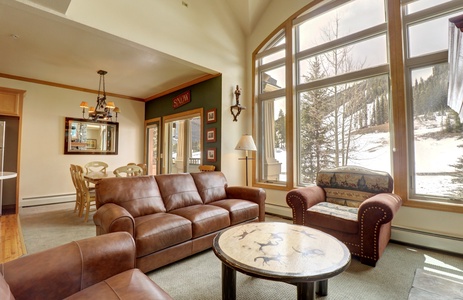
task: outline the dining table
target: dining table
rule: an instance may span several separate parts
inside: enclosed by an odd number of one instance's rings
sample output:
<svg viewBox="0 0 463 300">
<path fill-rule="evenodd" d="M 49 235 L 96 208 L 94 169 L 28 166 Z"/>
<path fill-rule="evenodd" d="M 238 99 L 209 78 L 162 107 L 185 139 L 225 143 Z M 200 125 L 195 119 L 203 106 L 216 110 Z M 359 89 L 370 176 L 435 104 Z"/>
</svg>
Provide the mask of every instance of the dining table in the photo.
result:
<svg viewBox="0 0 463 300">
<path fill-rule="evenodd" d="M 96 184 L 99 181 L 103 179 L 115 177 L 114 173 L 112 171 L 108 171 L 106 172 L 91 172 L 84 174 L 84 179 L 90 183 Z"/>
</svg>

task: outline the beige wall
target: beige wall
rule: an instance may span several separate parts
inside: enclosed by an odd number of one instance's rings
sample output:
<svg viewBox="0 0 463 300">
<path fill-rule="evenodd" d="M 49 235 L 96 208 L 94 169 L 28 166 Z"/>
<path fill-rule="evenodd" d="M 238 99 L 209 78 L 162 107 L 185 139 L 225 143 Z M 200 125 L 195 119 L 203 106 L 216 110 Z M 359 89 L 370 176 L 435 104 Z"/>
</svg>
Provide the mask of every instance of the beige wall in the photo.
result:
<svg viewBox="0 0 463 300">
<path fill-rule="evenodd" d="M 453 213 L 406 207 L 402 207 L 393 222 L 393 239 L 404 242 L 453 251 L 459 253 L 463 253 L 463 233 L 461 229 L 461 224 L 463 224 L 463 214 L 459 213 Z M 250 62 L 252 53 L 267 36 L 293 14 L 312 1 L 272 1 L 266 12 L 248 39 L 248 58 Z M 269 211 L 291 217 L 291 212 L 286 203 L 286 192 L 267 189 L 267 211 Z M 454 240 L 441 237 L 445 236 L 458 237 Z M 248 64 L 247 73 L 251 74 L 251 64 Z M 251 84 L 249 77 L 248 84 Z"/>
<path fill-rule="evenodd" d="M 23 106 L 22 133 L 20 159 L 20 178 L 19 197 L 21 206 L 76 199 L 68 194 L 76 193 L 70 177 L 69 168 L 70 164 L 84 165 L 87 161 L 100 160 L 107 162 L 112 169 L 130 162 L 143 162 L 144 122 L 144 103 L 110 97 L 123 111 L 118 117 L 119 127 L 119 155 L 64 155 L 64 135 L 65 117 L 82 118 L 80 103 L 83 99 L 90 103 L 96 102 L 96 95 L 38 84 L 0 78 L 0 86 L 10 88 L 26 90 Z"/>
<path fill-rule="evenodd" d="M 243 133 L 251 133 L 251 96 L 250 88 L 247 84 L 245 72 L 246 43 L 244 34 L 225 1 L 188 1 L 188 8 L 182 6 L 181 1 L 149 0 L 138 1 L 136 6 L 127 6 L 127 1 L 115 0 L 82 0 L 71 2 L 67 15 L 70 19 L 171 55 L 177 59 L 221 73 L 222 78 L 222 125 L 224 129 L 221 148 L 222 152 L 222 164 L 221 169 L 225 174 L 230 185 L 245 184 L 244 162 L 237 159 L 245 154 L 233 149 Z M 240 85 L 243 90 L 241 100 L 242 104 L 250 108 L 240 115 L 238 122 L 234 122 L 228 108 L 234 103 L 234 96 L 233 92 L 236 85 Z"/>
</svg>

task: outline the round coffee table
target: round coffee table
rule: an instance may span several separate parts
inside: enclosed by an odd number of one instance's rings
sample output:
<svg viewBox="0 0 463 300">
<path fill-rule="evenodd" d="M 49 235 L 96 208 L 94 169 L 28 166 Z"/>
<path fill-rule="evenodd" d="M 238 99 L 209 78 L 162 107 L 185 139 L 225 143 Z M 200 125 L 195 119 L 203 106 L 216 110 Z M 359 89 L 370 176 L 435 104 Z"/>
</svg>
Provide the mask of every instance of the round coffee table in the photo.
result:
<svg viewBox="0 0 463 300">
<path fill-rule="evenodd" d="M 234 226 L 218 234 L 213 241 L 213 250 L 215 254 L 222 262 L 222 299 L 236 299 L 236 271 L 258 278 L 284 282 L 297 285 L 298 299 L 314 299 L 316 291 L 315 283 L 318 282 L 317 287 L 321 295 L 327 295 L 327 280 L 332 277 L 344 271 L 349 266 L 351 258 L 350 252 L 344 244 L 330 235 L 309 227 L 277 222 L 261 222 Z"/>
</svg>

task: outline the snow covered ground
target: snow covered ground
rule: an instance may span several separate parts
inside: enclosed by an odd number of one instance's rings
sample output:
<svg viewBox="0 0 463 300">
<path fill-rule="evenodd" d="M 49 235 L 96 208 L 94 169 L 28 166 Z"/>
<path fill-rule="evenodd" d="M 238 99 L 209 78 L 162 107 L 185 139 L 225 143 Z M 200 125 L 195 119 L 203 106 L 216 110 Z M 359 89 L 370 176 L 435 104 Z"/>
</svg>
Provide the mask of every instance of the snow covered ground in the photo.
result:
<svg viewBox="0 0 463 300">
<path fill-rule="evenodd" d="M 427 123 L 415 128 L 415 153 L 416 193 L 419 194 L 441 196 L 449 196 L 455 185 L 451 183 L 452 176 L 444 173 L 456 171 L 450 165 L 455 164 L 459 157 L 463 156 L 463 148 L 457 146 L 463 145 L 463 136 L 459 137 L 458 136 L 436 139 L 429 136 L 430 133 L 438 132 L 441 130 L 437 120 L 431 124 Z M 355 165 L 362 166 L 367 168 L 391 172 L 391 146 L 389 138 L 389 133 L 385 132 L 368 133 L 353 139 L 358 149 L 352 155 L 349 161 L 349 165 Z M 282 173 L 286 168 L 286 151 L 282 150 L 275 153 L 277 160 L 282 163 Z M 281 181 L 286 179 L 285 173 L 280 177 Z"/>
</svg>

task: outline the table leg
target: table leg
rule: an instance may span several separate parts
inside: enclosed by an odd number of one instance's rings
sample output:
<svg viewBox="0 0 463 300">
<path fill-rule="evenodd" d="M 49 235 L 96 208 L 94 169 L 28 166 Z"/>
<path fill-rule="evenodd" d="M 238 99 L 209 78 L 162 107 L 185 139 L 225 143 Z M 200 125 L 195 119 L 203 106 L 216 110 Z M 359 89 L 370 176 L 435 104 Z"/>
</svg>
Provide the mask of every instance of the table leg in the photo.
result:
<svg viewBox="0 0 463 300">
<path fill-rule="evenodd" d="M 299 282 L 301 283 L 297 283 L 297 299 L 300 300 L 314 300 L 315 298 L 315 282 Z"/>
<path fill-rule="evenodd" d="M 328 293 L 328 280 L 326 279 L 327 280 L 318 281 L 317 284 L 317 291 L 316 291 L 318 295 L 322 296 L 326 296 Z"/>
<path fill-rule="evenodd" d="M 236 271 L 225 264 L 223 262 L 222 267 L 222 300 L 235 300 L 236 298 Z"/>
</svg>

